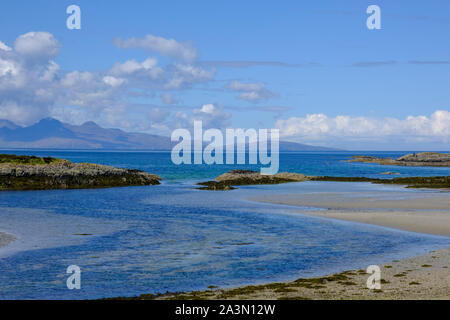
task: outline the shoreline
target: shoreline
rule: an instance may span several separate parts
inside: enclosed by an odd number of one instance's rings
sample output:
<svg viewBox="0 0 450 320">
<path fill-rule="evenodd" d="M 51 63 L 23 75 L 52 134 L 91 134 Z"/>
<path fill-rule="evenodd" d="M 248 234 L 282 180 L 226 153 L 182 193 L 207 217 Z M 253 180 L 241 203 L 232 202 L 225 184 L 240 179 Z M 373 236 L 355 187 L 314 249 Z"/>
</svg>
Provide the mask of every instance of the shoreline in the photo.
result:
<svg viewBox="0 0 450 320">
<path fill-rule="evenodd" d="M 433 251 L 426 254 L 385 263 L 380 265 L 381 276 L 380 289 L 367 289 L 367 280 L 370 276 L 365 269 L 349 270 L 321 277 L 309 278 L 302 278 L 292 281 L 271 283 L 223 289 L 212 288 L 208 290 L 183 293 L 171 293 L 160 295 L 145 294 L 138 297 L 128 298 L 111 298 L 115 299 L 156 300 L 280 300 L 396 300 L 450 300 L 450 294 L 450 247 Z"/>
<path fill-rule="evenodd" d="M 227 288 L 207 287 L 210 289 L 199 291 L 158 294 L 144 294 L 133 297 L 121 297 L 105 298 L 101 300 L 450 300 L 450 247 L 434 250 L 424 254 L 380 264 L 380 289 L 368 289 L 367 281 L 371 274 L 367 273 L 366 269 L 355 269 L 313 278 L 300 278 L 294 281 L 272 282 L 261 284 Z"/>
</svg>

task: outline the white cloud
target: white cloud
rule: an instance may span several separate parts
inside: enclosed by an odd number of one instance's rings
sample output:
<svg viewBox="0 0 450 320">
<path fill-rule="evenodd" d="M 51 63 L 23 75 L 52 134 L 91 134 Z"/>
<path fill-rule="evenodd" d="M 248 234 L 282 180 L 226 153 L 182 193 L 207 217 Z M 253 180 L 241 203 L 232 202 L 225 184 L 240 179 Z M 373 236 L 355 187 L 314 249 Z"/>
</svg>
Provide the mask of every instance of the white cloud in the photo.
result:
<svg viewBox="0 0 450 320">
<path fill-rule="evenodd" d="M 11 76 L 15 76 L 19 73 L 19 69 L 20 67 L 15 61 L 3 59 L 0 58 L 0 76 L 5 76 L 9 75 Z"/>
<path fill-rule="evenodd" d="M 55 57 L 59 53 L 60 45 L 51 33 L 45 32 L 30 32 L 25 34 L 18 37 L 15 42 L 14 47 L 15 51 L 20 55 L 29 59 L 34 60 L 40 60 L 42 59 L 47 60 Z"/>
<path fill-rule="evenodd" d="M 241 92 L 237 97 L 242 100 L 246 100 L 252 102 L 257 102 L 269 99 L 279 95 L 269 90 L 261 83 L 244 83 L 237 81 L 233 81 L 228 84 L 226 88 L 232 91 Z"/>
<path fill-rule="evenodd" d="M 129 60 L 123 63 L 116 63 L 110 71 L 111 75 L 122 76 L 139 75 L 144 77 L 148 77 L 152 79 L 157 79 L 164 74 L 163 70 L 157 66 L 158 62 L 156 58 L 148 58 L 141 62 L 134 60 Z"/>
<path fill-rule="evenodd" d="M 409 116 L 404 119 L 390 118 L 383 118 L 357 117 L 345 115 L 341 115 L 334 117 L 329 117 L 324 114 L 310 114 L 305 117 L 294 117 L 284 120 L 279 120 L 275 123 L 275 127 L 280 129 L 280 136 L 287 138 L 292 138 L 308 142 L 344 140 L 349 141 L 380 141 L 389 142 L 391 138 L 397 141 L 433 141 L 450 142 L 450 112 L 445 110 L 437 110 L 429 116 Z"/>
<path fill-rule="evenodd" d="M 103 76 L 103 81 L 107 84 L 113 87 L 117 87 L 125 83 L 127 81 L 124 79 L 118 78 L 111 76 L 105 76 L 104 78 Z"/>
<path fill-rule="evenodd" d="M 215 110 L 216 109 L 214 105 L 212 104 L 207 104 L 203 105 L 201 109 L 198 111 L 201 112 L 208 114 L 212 114 Z"/>
<path fill-rule="evenodd" d="M 7 51 L 11 51 L 12 49 L 4 43 L 1 41 L 0 42 L 0 50 Z"/>
<path fill-rule="evenodd" d="M 165 88 L 168 89 L 179 89 L 190 86 L 195 84 L 205 82 L 214 79 L 216 71 L 215 69 L 209 70 L 204 69 L 190 64 L 183 64 L 175 63 L 171 71 L 171 79 L 166 83 Z"/>
<path fill-rule="evenodd" d="M 47 66 L 43 73 L 43 74 L 40 79 L 42 80 L 49 81 L 53 81 L 55 78 L 57 74 L 60 69 L 59 65 L 53 61 L 49 61 Z"/>
<path fill-rule="evenodd" d="M 65 71 L 52 59 L 59 53 L 60 45 L 53 35 L 47 32 L 30 32 L 17 37 L 13 49 L 0 41 L 0 118 L 8 119 L 22 125 L 28 125 L 46 117 L 53 117 L 72 123 L 79 123 L 89 120 L 93 120 L 104 126 L 136 130 L 163 129 L 168 130 L 183 119 L 171 111 L 153 107 L 149 110 L 149 106 L 139 105 L 132 103 L 138 98 L 154 97 L 159 91 L 163 92 L 168 89 L 179 90 L 191 87 L 197 84 L 214 80 L 216 70 L 207 70 L 190 61 L 196 57 L 196 51 L 188 46 L 180 44 L 173 40 L 145 38 L 152 41 L 149 45 L 162 54 L 182 60 L 161 67 L 155 57 L 149 57 L 140 61 L 133 59 L 115 63 L 109 70 L 92 72 L 73 70 Z M 175 104 L 179 102 L 170 94 L 165 93 L 160 95 L 163 104 Z M 219 112 L 208 116 L 219 118 L 224 116 Z M 191 122 L 193 111 L 186 115 Z"/>
<path fill-rule="evenodd" d="M 48 115 L 56 104 L 60 97 L 61 91 L 57 89 L 59 88 L 56 80 L 59 67 L 51 58 L 57 52 L 59 45 L 51 34 L 39 32 L 31 32 L 17 38 L 14 49 L 6 50 L 0 50 L 0 118 L 8 119 L 20 124 L 28 124 Z"/>
<path fill-rule="evenodd" d="M 152 35 L 148 35 L 144 38 L 130 38 L 125 40 L 118 38 L 113 41 L 115 45 L 120 48 L 137 48 L 151 50 L 157 52 L 162 55 L 171 57 L 177 59 L 181 59 L 190 62 L 195 60 L 197 56 L 197 50 L 187 43 L 180 43 L 173 39 L 167 39 L 159 37 Z"/>
<path fill-rule="evenodd" d="M 201 108 L 195 109 L 192 116 L 190 120 L 192 126 L 193 120 L 201 120 L 203 123 L 203 127 L 208 128 L 224 128 L 230 125 L 229 121 L 231 117 L 231 114 L 227 112 L 224 112 L 222 108 L 216 105 L 212 104 L 204 104 Z"/>
</svg>

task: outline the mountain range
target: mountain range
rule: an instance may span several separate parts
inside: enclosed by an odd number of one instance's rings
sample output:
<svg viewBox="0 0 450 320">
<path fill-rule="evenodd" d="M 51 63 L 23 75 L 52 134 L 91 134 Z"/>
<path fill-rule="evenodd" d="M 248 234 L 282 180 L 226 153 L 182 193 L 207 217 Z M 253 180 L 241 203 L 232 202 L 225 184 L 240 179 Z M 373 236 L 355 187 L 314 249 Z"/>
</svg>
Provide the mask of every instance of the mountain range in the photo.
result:
<svg viewBox="0 0 450 320">
<path fill-rule="evenodd" d="M 138 150 L 161 151 L 171 150 L 174 144 L 169 137 L 143 133 L 134 133 L 128 132 L 118 129 L 113 129 L 103 128 L 91 121 L 80 125 L 73 125 L 62 122 L 52 118 L 45 118 L 34 124 L 26 127 L 20 126 L 8 120 L 0 120 L 0 148 L 7 149 L 21 149 L 25 148 L 36 149 L 97 149 L 120 150 Z M 280 151 L 338 151 L 338 149 L 306 145 L 292 142 L 280 141 Z"/>
</svg>

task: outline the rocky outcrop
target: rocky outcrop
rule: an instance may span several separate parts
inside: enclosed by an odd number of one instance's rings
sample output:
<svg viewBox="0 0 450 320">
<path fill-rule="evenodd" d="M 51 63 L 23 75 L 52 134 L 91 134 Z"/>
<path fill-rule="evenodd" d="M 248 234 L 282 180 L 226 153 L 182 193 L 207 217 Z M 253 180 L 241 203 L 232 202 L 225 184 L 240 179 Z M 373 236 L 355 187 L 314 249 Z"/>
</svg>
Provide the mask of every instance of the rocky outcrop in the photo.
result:
<svg viewBox="0 0 450 320">
<path fill-rule="evenodd" d="M 450 163 L 450 154 L 445 154 L 434 152 L 424 152 L 420 153 L 414 154 L 409 154 L 401 157 L 397 159 L 397 161 L 401 161 L 407 163 L 413 162 L 435 163 Z"/>
<path fill-rule="evenodd" d="M 203 186 L 198 189 L 207 190 L 227 190 L 236 189 L 232 186 L 245 185 L 275 184 L 304 181 L 310 180 L 311 177 L 301 174 L 284 172 L 273 175 L 263 175 L 259 172 L 248 170 L 233 170 L 219 176 L 213 181 L 202 182 L 197 184 Z"/>
<path fill-rule="evenodd" d="M 343 182 L 368 182 L 380 184 L 392 184 L 403 185 L 409 188 L 433 188 L 450 189 L 450 176 L 420 177 L 405 177 L 389 179 L 383 179 L 363 177 L 344 177 L 322 176 L 309 176 L 302 174 L 285 172 L 274 175 L 261 175 L 259 172 L 247 170 L 233 170 L 219 176 L 215 180 L 198 183 L 200 190 L 230 190 L 235 189 L 233 186 L 246 185 L 278 184 L 282 183 L 308 181 L 320 181 Z"/>
<path fill-rule="evenodd" d="M 404 185 L 409 188 L 439 188 L 446 189 L 450 188 L 450 176 L 419 177 L 405 177 L 389 179 L 382 179 L 362 177 L 340 177 L 322 176 L 317 177 L 312 177 L 311 180 L 314 181 L 323 181 L 346 182 L 368 182 L 382 184 L 391 184 Z"/>
<path fill-rule="evenodd" d="M 66 189 L 101 188 L 112 187 L 155 185 L 159 184 L 160 177 L 138 170 L 117 168 L 109 166 L 85 163 L 75 163 L 65 160 L 49 158 L 45 158 L 46 164 L 34 164 L 0 163 L 0 190 L 33 190 Z M 31 161 L 36 162 L 35 156 Z"/>
<path fill-rule="evenodd" d="M 352 162 L 375 163 L 383 165 L 411 166 L 423 166 L 446 167 L 450 167 L 450 154 L 445 154 L 434 152 L 423 152 L 421 153 L 415 153 L 406 155 L 396 159 L 375 157 L 373 156 L 354 156 L 348 161 Z"/>
</svg>

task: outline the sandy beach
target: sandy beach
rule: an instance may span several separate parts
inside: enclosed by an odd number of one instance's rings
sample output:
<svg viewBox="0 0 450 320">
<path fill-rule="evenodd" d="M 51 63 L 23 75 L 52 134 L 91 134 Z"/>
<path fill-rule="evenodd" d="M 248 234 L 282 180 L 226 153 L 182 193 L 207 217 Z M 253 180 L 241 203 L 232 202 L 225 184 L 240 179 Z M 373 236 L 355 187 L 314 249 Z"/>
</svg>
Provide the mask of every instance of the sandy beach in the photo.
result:
<svg viewBox="0 0 450 320">
<path fill-rule="evenodd" d="M 9 244 L 11 242 L 15 240 L 15 237 L 11 235 L 4 233 L 0 232 L 0 248 L 5 246 Z"/>
<path fill-rule="evenodd" d="M 431 193 L 424 196 L 406 197 L 399 192 L 398 199 L 394 199 L 396 194 L 390 193 L 377 195 L 357 194 L 338 193 L 292 194 L 269 196 L 262 198 L 252 198 L 248 200 L 295 206 L 313 208 L 317 210 L 298 210 L 299 213 L 314 216 L 372 224 L 401 230 L 445 236 L 450 236 L 450 195 L 446 193 Z"/>
</svg>

